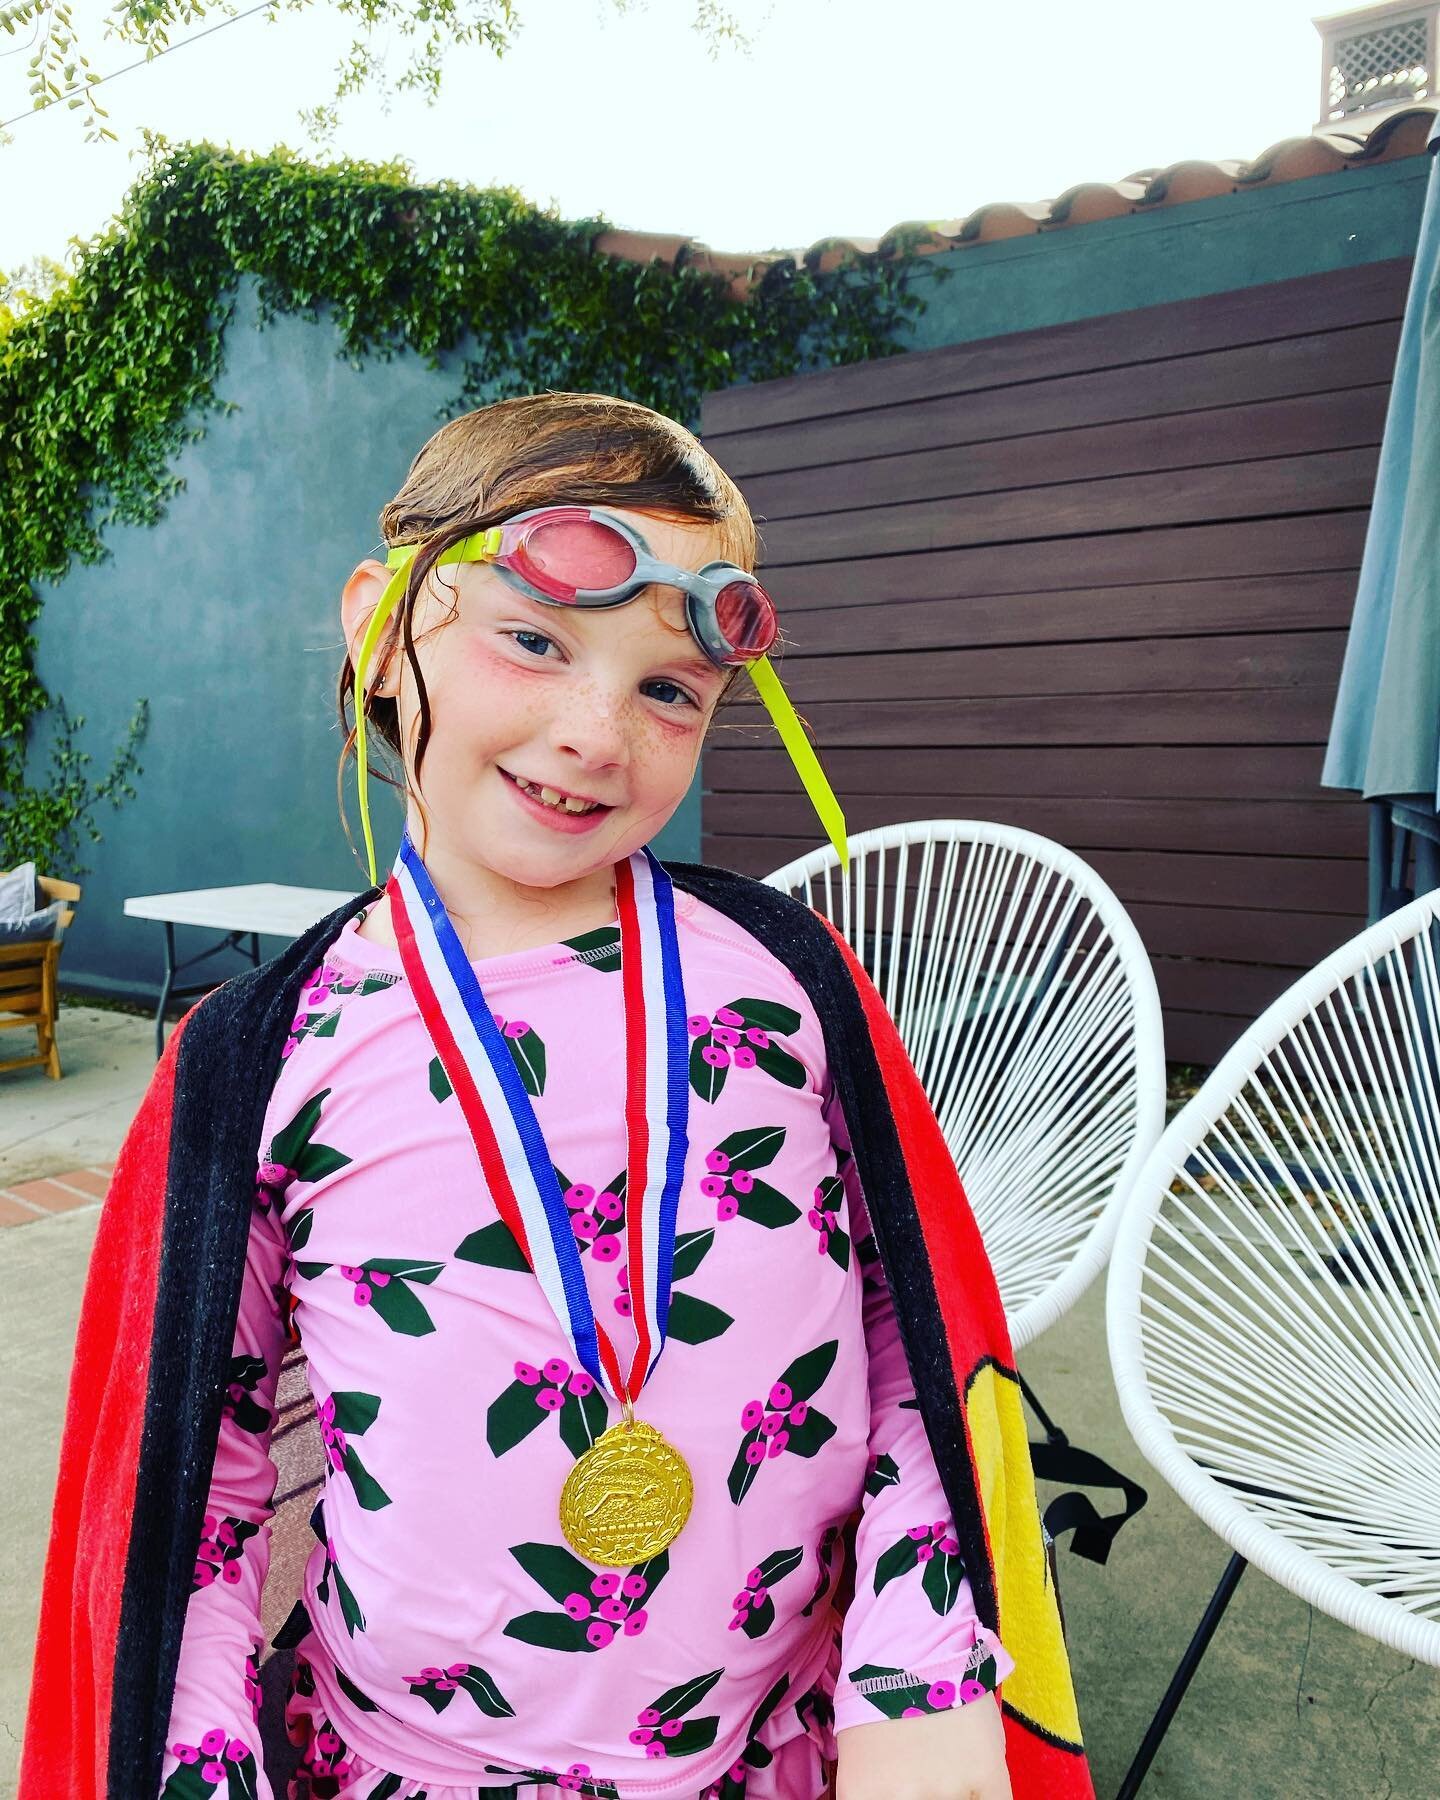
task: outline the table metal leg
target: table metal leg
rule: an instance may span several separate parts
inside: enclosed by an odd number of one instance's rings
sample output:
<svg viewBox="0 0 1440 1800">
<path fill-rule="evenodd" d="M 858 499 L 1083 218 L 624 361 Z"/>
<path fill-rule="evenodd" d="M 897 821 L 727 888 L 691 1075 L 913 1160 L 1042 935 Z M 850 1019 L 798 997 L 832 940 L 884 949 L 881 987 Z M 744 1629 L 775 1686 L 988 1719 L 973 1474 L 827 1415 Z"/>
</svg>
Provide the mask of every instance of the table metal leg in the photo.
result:
<svg viewBox="0 0 1440 1800">
<path fill-rule="evenodd" d="M 172 999 L 186 998 L 211 992 L 221 981 L 178 984 L 175 978 L 179 971 L 228 950 L 234 950 L 249 958 L 251 966 L 258 967 L 261 961 L 259 934 L 255 932 L 231 931 L 208 948 L 180 962 L 175 957 L 174 922 L 164 920 L 166 940 L 166 969 L 156 1013 L 156 1060 L 163 1055 L 165 1036 L 165 1014 Z"/>
</svg>

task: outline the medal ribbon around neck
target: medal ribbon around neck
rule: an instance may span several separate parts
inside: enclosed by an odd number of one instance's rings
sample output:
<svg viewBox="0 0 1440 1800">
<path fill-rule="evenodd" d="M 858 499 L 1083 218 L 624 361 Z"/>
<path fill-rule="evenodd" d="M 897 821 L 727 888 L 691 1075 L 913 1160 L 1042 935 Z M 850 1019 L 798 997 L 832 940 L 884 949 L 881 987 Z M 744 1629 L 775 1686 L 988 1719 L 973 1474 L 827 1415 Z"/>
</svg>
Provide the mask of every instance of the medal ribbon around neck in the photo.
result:
<svg viewBox="0 0 1440 1800">
<path fill-rule="evenodd" d="M 671 880 L 647 847 L 615 865 L 625 1027 L 627 1174 L 625 1237 L 636 1344 L 628 1372 L 622 1372 L 614 1346 L 595 1316 L 569 1213 L 531 1101 L 466 952 L 406 828 L 386 889 L 405 973 L 452 1089 L 460 1101 L 495 1205 L 526 1256 L 581 1365 L 629 1412 L 664 1347 L 668 1320 L 677 1209 L 688 1144 L 688 1033 Z"/>
</svg>

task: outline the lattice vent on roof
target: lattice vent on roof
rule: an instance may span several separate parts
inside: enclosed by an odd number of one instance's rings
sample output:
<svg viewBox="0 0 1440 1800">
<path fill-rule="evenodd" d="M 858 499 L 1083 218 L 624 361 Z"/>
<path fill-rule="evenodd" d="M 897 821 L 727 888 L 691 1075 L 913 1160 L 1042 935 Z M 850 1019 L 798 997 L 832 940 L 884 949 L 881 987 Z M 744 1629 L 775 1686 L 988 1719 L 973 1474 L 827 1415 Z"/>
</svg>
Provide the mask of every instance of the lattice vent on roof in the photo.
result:
<svg viewBox="0 0 1440 1800">
<path fill-rule="evenodd" d="M 1425 98 L 1429 90 L 1428 50 L 1429 18 L 1424 14 L 1332 39 L 1328 47 L 1330 55 L 1328 106 L 1332 120 L 1372 107 Z"/>
</svg>

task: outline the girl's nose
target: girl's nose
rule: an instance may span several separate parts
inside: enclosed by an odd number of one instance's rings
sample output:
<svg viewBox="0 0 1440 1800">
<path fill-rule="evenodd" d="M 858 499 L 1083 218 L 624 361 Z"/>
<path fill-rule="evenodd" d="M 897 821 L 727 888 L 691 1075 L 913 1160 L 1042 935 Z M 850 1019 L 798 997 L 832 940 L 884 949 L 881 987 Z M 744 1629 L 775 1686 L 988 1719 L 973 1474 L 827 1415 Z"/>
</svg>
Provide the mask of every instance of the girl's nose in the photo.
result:
<svg viewBox="0 0 1440 1800">
<path fill-rule="evenodd" d="M 626 764 L 629 759 L 629 742 L 622 701 L 592 693 L 573 696 L 557 713 L 552 722 L 551 737 L 556 749 L 573 753 L 588 767 L 604 767 Z"/>
</svg>

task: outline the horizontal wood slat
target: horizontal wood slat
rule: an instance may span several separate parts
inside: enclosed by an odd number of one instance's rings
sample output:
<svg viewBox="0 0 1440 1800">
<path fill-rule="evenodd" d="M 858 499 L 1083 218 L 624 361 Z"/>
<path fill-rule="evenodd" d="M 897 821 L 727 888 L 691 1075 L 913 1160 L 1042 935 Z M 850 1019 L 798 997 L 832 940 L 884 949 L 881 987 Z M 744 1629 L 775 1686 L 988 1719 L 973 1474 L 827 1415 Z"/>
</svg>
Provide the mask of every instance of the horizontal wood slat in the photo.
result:
<svg viewBox="0 0 1440 1800">
<path fill-rule="evenodd" d="M 706 443 L 731 475 L 759 493 L 764 474 L 830 467 L 860 457 L 873 459 L 950 446 L 1155 418 L 1317 393 L 1340 393 L 1390 380 L 1399 339 L 1399 315 L 1385 323 L 1347 328 L 1341 340 L 1335 333 L 1313 332 L 1283 342 L 1231 347 L 1206 354 L 1183 353 L 1161 361 L 961 394 L 943 394 L 869 412 L 862 438 L 848 414 L 731 433 L 706 433 Z"/>
<path fill-rule="evenodd" d="M 912 817 L 949 816 L 944 802 L 962 795 L 1004 797 L 1186 798 L 1224 802 L 1254 799 L 1301 800 L 1362 814 L 1352 794 L 1318 787 L 1324 751 L 1317 745 L 1273 746 L 1207 746 L 1202 756 L 1190 747 L 950 747 L 934 749 L 918 760 L 910 749 L 827 749 L 824 765 L 837 790 L 849 795 L 906 795 L 922 806 Z M 706 784 L 717 793 L 787 794 L 798 789 L 798 778 L 785 751 L 776 748 L 773 731 L 758 728 L 753 747 L 730 744 L 724 726 L 717 726 L 704 762 Z M 807 824 L 819 836 L 813 817 Z"/>
<path fill-rule="evenodd" d="M 847 560 L 794 565 L 764 572 L 785 620 L 809 608 L 875 604 L 892 600 L 959 599 L 1160 583 L 1199 576 L 1251 579 L 1310 571 L 1359 569 L 1368 513 L 1361 508 L 1303 516 L 1288 533 L 1277 533 L 1271 519 L 1203 523 L 1078 538 L 987 544 L 944 550 L 908 548 L 890 556 L 857 556 Z"/>
<path fill-rule="evenodd" d="M 974 817 L 1018 825 L 1076 849 L 1117 892 L 1156 964 L 1172 1058 L 1212 1062 L 1288 983 L 1361 927 L 1366 907 L 1367 810 L 1359 799 L 1318 785 L 1365 536 L 1410 265 L 1397 260 L 730 390 L 706 399 L 701 436 L 741 484 L 761 530 L 765 578 L 782 610 L 783 640 L 776 662 L 846 809 L 851 833 L 904 819 Z M 710 731 L 704 766 L 703 851 L 705 858 L 761 875 L 817 846 L 823 832 L 753 690 L 742 681 Z"/>
<path fill-rule="evenodd" d="M 752 478 L 746 485 L 747 503 L 768 528 L 778 519 L 934 498 L 1036 488 L 1074 480 L 1139 476 L 1151 472 L 1254 462 L 1309 454 L 1318 440 L 1339 448 L 1380 445 L 1389 390 L 1387 379 L 1372 386 L 1095 427 L 1012 436 L 989 442 L 940 447 Z"/>
<path fill-rule="evenodd" d="M 783 657 L 882 650 L 958 648 L 1136 638 L 1323 628 L 1347 631 L 1356 585 L 1356 570 L 1346 570 L 1065 590 L 1052 593 L 987 595 L 953 599 L 879 601 L 876 605 L 784 610 Z"/>
<path fill-rule="evenodd" d="M 1219 349 L 1289 340 L 1292 336 L 1402 319 L 1412 259 L 1396 258 L 1362 266 L 995 337 L 718 391 L 706 397 L 702 419 L 706 441 L 714 434 L 879 407 L 890 408 L 943 394 L 965 393 Z"/>
</svg>

